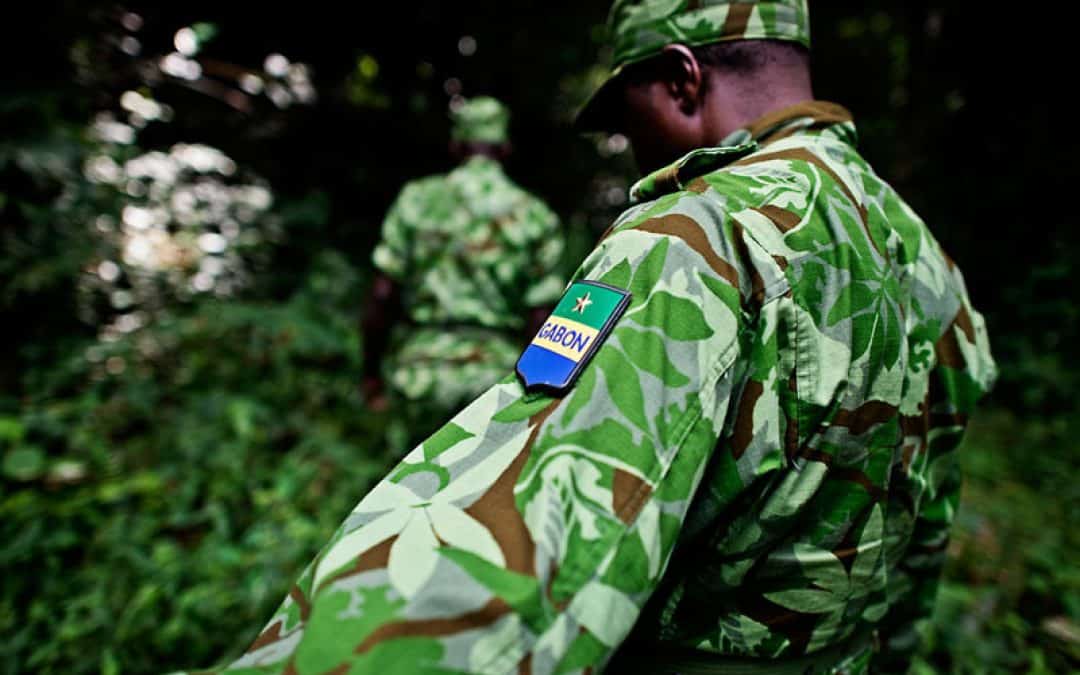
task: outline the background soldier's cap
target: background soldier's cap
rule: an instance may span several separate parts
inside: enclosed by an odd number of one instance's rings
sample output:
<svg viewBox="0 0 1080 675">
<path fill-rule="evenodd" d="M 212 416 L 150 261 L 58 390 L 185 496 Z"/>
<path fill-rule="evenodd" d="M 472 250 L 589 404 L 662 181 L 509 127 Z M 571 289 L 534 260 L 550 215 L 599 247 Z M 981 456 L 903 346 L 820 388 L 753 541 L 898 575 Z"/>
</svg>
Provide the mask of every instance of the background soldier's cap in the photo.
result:
<svg viewBox="0 0 1080 675">
<path fill-rule="evenodd" d="M 492 97 L 475 97 L 451 108 L 452 131 L 451 136 L 454 141 L 499 144 L 508 142 L 509 111 L 502 103 Z"/>
<path fill-rule="evenodd" d="M 809 14 L 806 0 L 615 0 L 607 20 L 608 41 L 613 50 L 613 70 L 606 80 L 585 104 L 576 117 L 575 126 L 580 131 L 602 130 L 611 122 L 610 108 L 615 102 L 612 95 L 619 88 L 613 84 L 625 67 L 657 55 L 667 45 L 676 43 L 692 47 L 724 41 L 766 39 L 788 40 L 810 46 Z"/>
</svg>

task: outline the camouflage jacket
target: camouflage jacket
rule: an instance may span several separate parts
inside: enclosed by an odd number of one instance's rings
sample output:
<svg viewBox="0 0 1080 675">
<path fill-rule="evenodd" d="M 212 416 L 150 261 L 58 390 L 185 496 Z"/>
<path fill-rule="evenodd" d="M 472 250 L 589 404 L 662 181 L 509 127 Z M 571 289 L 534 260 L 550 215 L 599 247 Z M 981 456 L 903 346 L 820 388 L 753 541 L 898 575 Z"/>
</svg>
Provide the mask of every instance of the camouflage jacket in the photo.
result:
<svg viewBox="0 0 1080 675">
<path fill-rule="evenodd" d="M 561 258 L 563 245 L 557 216 L 542 202 L 511 182 L 497 161 L 478 155 L 472 157 L 446 175 L 433 176 L 407 183 L 391 208 L 383 223 L 382 238 L 373 255 L 374 265 L 402 285 L 408 316 L 418 324 L 448 324 L 503 328 L 518 332 L 523 328 L 528 308 L 554 303 L 563 289 L 563 281 L 555 269 Z"/>
<path fill-rule="evenodd" d="M 723 147 L 699 150 L 638 183 L 633 194 L 644 202 L 624 213 L 575 275 L 631 291 L 631 303 L 571 391 L 561 398 L 526 392 L 513 377 L 504 378 L 413 451 L 360 502 L 308 568 L 248 652 L 228 668 L 234 673 L 581 673 L 601 670 L 624 642 L 776 660 L 827 649 L 860 630 L 878 629 L 879 664 L 914 647 L 914 625 L 932 606 L 958 493 L 957 449 L 968 414 L 995 377 L 983 321 L 969 302 L 960 273 L 919 218 L 856 152 L 854 127 L 843 108 L 810 102 L 770 116 L 731 137 Z M 824 671 L 862 672 L 871 657 L 868 649 Z"/>
</svg>

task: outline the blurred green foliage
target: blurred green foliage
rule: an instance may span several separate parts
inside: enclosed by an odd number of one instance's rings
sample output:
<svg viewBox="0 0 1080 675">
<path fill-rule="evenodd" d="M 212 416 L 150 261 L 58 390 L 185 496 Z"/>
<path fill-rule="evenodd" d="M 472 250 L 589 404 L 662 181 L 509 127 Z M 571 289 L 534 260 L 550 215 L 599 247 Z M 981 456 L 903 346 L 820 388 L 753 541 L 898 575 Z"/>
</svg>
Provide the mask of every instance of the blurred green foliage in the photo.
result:
<svg viewBox="0 0 1080 675">
<path fill-rule="evenodd" d="M 1080 425 L 1076 416 L 1031 421 L 999 408 L 984 411 L 973 422 L 964 446 L 963 462 L 966 473 L 962 503 L 953 532 L 951 560 L 926 649 L 913 673 L 1021 673 L 1042 674 L 1075 672 L 1080 658 L 1080 570 L 1075 563 L 1080 546 L 1080 534 L 1067 524 L 1080 506 L 1080 489 L 1071 475 Z"/>
<path fill-rule="evenodd" d="M 380 217 L 403 180 L 445 168 L 446 103 L 451 93 L 493 93 L 512 104 L 517 150 L 509 173 L 550 200 L 567 224 L 572 266 L 619 209 L 631 174 L 627 158 L 605 139 L 580 140 L 559 126 L 602 70 L 591 66 L 606 4 L 520 2 L 513 20 L 479 0 L 444 6 L 426 0 L 395 8 L 385 22 L 349 23 L 329 2 L 282 13 L 192 1 L 171 7 L 62 2 L 23 22 L 22 60 L 0 102 L 0 390 L 0 673 L 139 673 L 210 664 L 245 647 L 325 538 L 392 461 L 381 445 L 386 419 L 366 411 L 358 392 L 361 305 Z M 974 420 L 964 456 L 968 476 L 936 622 L 914 667 L 917 673 L 1060 673 L 1080 670 L 1080 547 L 1070 518 L 1080 511 L 1080 489 L 1072 478 L 1080 435 L 1079 315 L 1071 296 L 1080 238 L 1057 203 L 1077 177 L 1069 145 L 1057 137 L 1053 73 L 1033 68 L 1009 82 L 1010 105 L 999 102 L 1009 63 L 1025 54 L 1024 43 L 1002 51 L 979 47 L 996 28 L 992 16 L 972 16 L 959 4 L 870 1 L 857 7 L 814 5 L 818 92 L 855 110 L 867 154 L 918 208 L 965 271 L 975 302 L 987 315 L 1003 377 L 991 405 Z M 148 123 L 116 156 L 121 160 L 188 142 L 219 148 L 273 189 L 274 207 L 248 226 L 258 235 L 243 259 L 246 283 L 227 292 L 188 293 L 182 285 L 150 302 L 98 292 L 106 261 L 119 265 L 114 289 L 134 295 L 117 230 L 126 206 L 141 204 L 138 189 L 88 179 L 87 161 L 102 154 L 91 123 L 102 111 L 130 120 L 119 102 L 128 90 L 170 106 L 171 120 Z M 311 65 L 318 102 L 285 102 L 265 58 L 275 49 Z M 158 65 L 183 25 L 192 27 L 203 75 L 193 81 L 162 75 Z M 1069 44 L 1031 35 L 1046 63 Z M 457 48 L 464 35 L 474 36 L 475 55 Z"/>
<path fill-rule="evenodd" d="M 0 626 L 5 637 L 0 653 L 7 672 L 92 672 L 112 659 L 134 673 L 210 661 L 248 641 L 295 573 L 388 462 L 377 449 L 354 441 L 381 436 L 380 420 L 364 413 L 355 385 L 358 345 L 353 316 L 358 301 L 356 275 L 340 256 L 329 254 L 318 260 L 305 284 L 283 303 L 208 302 L 103 347 L 93 363 L 78 352 L 57 366 L 15 416 L 0 418 L 0 436 L 4 445 L 2 513 L 4 545 L 0 558 L 5 569 Z M 122 372 L 101 377 L 105 363 L 124 364 Z"/>
</svg>

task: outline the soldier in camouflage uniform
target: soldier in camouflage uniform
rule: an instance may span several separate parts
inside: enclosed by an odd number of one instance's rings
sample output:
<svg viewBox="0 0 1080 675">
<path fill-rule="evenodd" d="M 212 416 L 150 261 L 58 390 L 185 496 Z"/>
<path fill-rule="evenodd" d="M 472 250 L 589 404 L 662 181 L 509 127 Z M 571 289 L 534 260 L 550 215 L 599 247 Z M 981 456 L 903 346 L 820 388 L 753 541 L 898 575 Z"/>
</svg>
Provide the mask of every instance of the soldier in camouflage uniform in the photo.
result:
<svg viewBox="0 0 1080 675">
<path fill-rule="evenodd" d="M 970 301 L 960 272 L 916 214 L 856 151 L 856 127 L 843 107 L 807 99 L 775 109 L 764 91 L 764 114 L 733 130 L 718 124 L 731 77 L 781 82 L 790 56 L 806 59 L 807 11 L 803 0 L 698 2 L 617 2 L 612 18 L 619 74 L 606 89 L 636 150 L 647 145 L 643 130 L 668 139 L 673 149 L 699 134 L 698 148 L 644 177 L 632 190 L 637 204 L 621 216 L 577 271 L 564 297 L 519 360 L 517 375 L 504 378 L 413 451 L 356 508 L 310 565 L 248 652 L 228 668 L 229 673 L 587 673 L 851 673 L 903 671 L 934 600 L 959 487 L 957 450 L 967 418 L 996 377 L 983 320 Z M 756 39 L 768 56 L 740 74 L 701 63 L 718 44 Z M 598 101 L 582 118 L 596 120 Z"/>
<path fill-rule="evenodd" d="M 410 434 L 423 433 L 420 439 L 510 371 L 519 351 L 565 287 L 557 270 L 564 247 L 557 216 L 540 200 L 521 189 L 506 176 L 499 161 L 509 150 L 507 109 L 494 98 L 482 97 L 466 101 L 452 110 L 452 153 L 464 159 L 450 174 L 427 177 L 406 184 L 384 220 L 381 241 L 372 255 L 378 273 L 365 319 L 365 392 L 377 406 L 387 378 L 399 418 L 404 418 Z"/>
</svg>

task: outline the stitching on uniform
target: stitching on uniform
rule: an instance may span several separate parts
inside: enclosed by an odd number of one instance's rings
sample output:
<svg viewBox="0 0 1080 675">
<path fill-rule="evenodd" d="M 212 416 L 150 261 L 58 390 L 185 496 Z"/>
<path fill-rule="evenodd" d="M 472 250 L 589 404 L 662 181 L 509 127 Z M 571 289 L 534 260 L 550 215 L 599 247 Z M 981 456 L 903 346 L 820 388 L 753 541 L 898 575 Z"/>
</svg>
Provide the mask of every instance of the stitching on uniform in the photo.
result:
<svg viewBox="0 0 1080 675">
<path fill-rule="evenodd" d="M 731 216 L 733 220 L 739 223 L 747 241 L 758 247 L 771 266 L 778 274 L 778 278 L 764 289 L 764 297 L 759 311 L 763 312 L 766 307 L 782 298 L 787 292 L 792 290 L 791 284 L 785 272 L 771 255 L 769 250 L 757 237 L 752 228 L 748 226 L 739 219 Z M 794 326 L 792 342 L 795 361 L 793 367 L 795 378 L 795 389 L 794 422 L 796 429 L 796 441 L 798 441 L 798 434 L 802 427 L 798 402 L 801 389 L 799 379 L 799 342 L 800 328 L 799 315 L 797 311 L 793 311 Z"/>
<path fill-rule="evenodd" d="M 778 278 L 763 289 L 765 296 L 762 302 L 762 308 L 783 294 L 791 288 L 785 272 L 772 256 L 769 249 L 758 239 L 752 228 L 747 226 L 743 221 L 733 215 L 728 216 L 740 225 L 743 233 L 748 237 L 769 262 L 770 267 L 777 272 Z"/>
<path fill-rule="evenodd" d="M 728 357 L 738 346 L 738 337 L 736 336 L 716 359 L 708 372 L 708 376 L 704 381 L 710 382 L 710 387 L 714 386 L 730 368 L 734 361 L 734 355 L 729 360 Z M 723 363 L 726 359 L 728 363 Z M 703 385 L 702 389 L 707 389 Z"/>
</svg>

